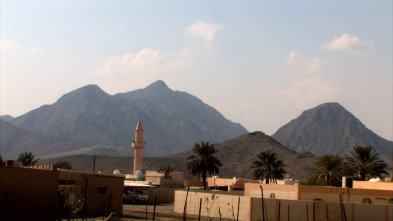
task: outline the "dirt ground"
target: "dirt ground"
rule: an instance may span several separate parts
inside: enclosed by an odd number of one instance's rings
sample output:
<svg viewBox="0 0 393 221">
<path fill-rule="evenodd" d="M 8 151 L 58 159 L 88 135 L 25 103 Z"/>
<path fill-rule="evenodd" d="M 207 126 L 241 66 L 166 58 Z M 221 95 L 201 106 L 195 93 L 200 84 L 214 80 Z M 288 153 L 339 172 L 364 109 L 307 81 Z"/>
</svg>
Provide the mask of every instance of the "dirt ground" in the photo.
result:
<svg viewBox="0 0 393 221">
<path fill-rule="evenodd" d="M 124 204 L 123 207 L 123 217 L 121 220 L 127 221 L 132 220 L 153 220 L 154 205 L 134 205 Z M 173 204 L 159 204 L 161 205 L 156 205 L 155 212 L 154 220 L 183 220 L 183 214 L 175 213 L 174 214 Z M 193 215 L 187 215 L 187 220 L 198 220 L 198 217 Z"/>
</svg>

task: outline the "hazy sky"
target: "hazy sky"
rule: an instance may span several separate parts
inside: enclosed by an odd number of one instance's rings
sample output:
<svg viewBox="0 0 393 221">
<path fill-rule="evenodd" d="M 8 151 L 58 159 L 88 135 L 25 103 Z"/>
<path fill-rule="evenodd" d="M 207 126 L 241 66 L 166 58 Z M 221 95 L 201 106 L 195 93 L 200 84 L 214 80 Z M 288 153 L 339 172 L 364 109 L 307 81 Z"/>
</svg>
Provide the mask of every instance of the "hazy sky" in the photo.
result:
<svg viewBox="0 0 393 221">
<path fill-rule="evenodd" d="M 187 92 L 196 96 L 219 111 L 229 120 L 240 123 L 250 131 L 262 131 L 271 135 L 281 126 L 300 115 L 302 111 L 326 102 L 338 102 L 357 117 L 370 129 L 386 139 L 393 140 L 392 25 L 392 0 L 366 1 L 359 0 L 353 1 L 210 1 L 93 1 L 59 1 L 31 1 L 1 0 L 1 87 L 0 114 L 18 116 L 45 104 L 52 104 L 63 94 L 88 84 L 97 84 L 110 95 L 142 88 L 160 79 L 166 82 L 171 89 Z"/>
</svg>

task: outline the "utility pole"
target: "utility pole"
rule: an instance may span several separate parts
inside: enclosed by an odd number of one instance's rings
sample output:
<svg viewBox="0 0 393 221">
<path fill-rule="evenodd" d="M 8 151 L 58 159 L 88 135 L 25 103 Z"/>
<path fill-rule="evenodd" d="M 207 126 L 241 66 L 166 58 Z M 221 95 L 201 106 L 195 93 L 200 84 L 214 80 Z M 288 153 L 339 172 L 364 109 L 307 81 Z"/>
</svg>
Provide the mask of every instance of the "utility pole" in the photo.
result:
<svg viewBox="0 0 393 221">
<path fill-rule="evenodd" d="M 93 162 L 93 174 L 95 171 L 95 167 L 96 159 L 96 155 L 94 155 Z"/>
</svg>

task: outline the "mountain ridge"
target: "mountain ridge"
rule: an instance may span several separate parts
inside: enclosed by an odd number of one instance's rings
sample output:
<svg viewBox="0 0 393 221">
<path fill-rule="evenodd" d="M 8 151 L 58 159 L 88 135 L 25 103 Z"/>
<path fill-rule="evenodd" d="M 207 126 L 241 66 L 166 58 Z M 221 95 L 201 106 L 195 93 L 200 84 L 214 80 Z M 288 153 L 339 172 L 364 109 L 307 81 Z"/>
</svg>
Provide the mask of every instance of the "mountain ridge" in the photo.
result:
<svg viewBox="0 0 393 221">
<path fill-rule="evenodd" d="M 185 92 L 173 91 L 163 81 L 159 80 L 142 89 L 113 95 L 109 95 L 96 85 L 86 85 L 63 95 L 54 104 L 42 106 L 16 118 L 6 118 L 13 124 L 26 130 L 36 132 L 43 136 L 56 137 L 65 142 L 82 142 L 92 146 L 110 146 L 116 149 L 122 147 L 121 154 L 132 155 L 130 144 L 133 138 L 133 132 L 137 122 L 141 121 L 146 131 L 145 136 L 146 142 L 151 148 L 144 153 L 149 156 L 156 156 L 171 153 L 175 153 L 190 149 L 194 143 L 203 140 L 207 140 L 211 142 L 220 142 L 249 132 L 241 124 L 230 121 L 215 109 L 196 97 Z M 89 154 L 95 154 L 93 148 Z"/>
<path fill-rule="evenodd" d="M 304 179 L 308 174 L 309 170 L 312 166 L 315 156 L 310 153 L 298 153 L 285 147 L 277 141 L 260 131 L 245 134 L 226 141 L 214 144 L 218 151 L 214 156 L 221 161 L 223 165 L 219 168 L 220 172 L 218 175 L 225 178 L 242 177 L 250 178 L 252 161 L 257 160 L 256 155 L 263 151 L 272 151 L 276 152 L 281 160 L 287 165 L 285 168 L 291 178 L 300 179 Z M 144 170 L 156 171 L 160 166 L 168 164 L 174 167 L 176 171 L 184 172 L 185 179 L 195 179 L 198 177 L 191 177 L 186 168 L 186 158 L 194 153 L 191 150 L 183 152 L 159 157 L 143 157 L 143 166 Z M 96 169 L 104 173 L 108 174 L 112 173 L 114 169 L 118 169 L 123 173 L 132 173 L 133 157 L 116 157 L 96 156 Z M 68 161 L 73 165 L 74 169 L 90 172 L 93 164 L 93 158 L 90 156 L 85 156 L 77 155 L 39 161 L 40 164 L 53 164 L 59 161 Z"/>
</svg>

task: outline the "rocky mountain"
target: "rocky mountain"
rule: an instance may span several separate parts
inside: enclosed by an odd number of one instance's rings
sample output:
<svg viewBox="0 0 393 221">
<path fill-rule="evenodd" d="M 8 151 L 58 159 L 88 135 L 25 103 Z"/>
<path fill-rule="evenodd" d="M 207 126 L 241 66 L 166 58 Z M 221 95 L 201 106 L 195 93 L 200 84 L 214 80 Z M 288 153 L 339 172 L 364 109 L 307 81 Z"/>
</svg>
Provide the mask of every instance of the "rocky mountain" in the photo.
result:
<svg viewBox="0 0 393 221">
<path fill-rule="evenodd" d="M 36 132 L 29 131 L 14 125 L 6 121 L 0 119 L 0 144 L 2 156 L 5 159 L 16 159 L 19 154 L 26 151 L 32 152 L 37 156 L 41 156 L 45 155 L 49 153 L 55 153 L 59 149 L 74 149 L 78 148 L 82 146 L 87 146 L 87 144 L 82 142 L 65 142 L 60 140 L 55 137 L 49 136 L 43 136 Z"/>
<path fill-rule="evenodd" d="M 290 177 L 295 178 L 305 178 L 308 174 L 309 170 L 312 166 L 315 156 L 310 153 L 298 153 L 285 147 L 275 140 L 261 132 L 255 132 L 243 135 L 227 141 L 216 144 L 214 145 L 218 151 L 215 155 L 223 164 L 220 170 L 219 176 L 227 178 L 240 177 L 250 178 L 251 167 L 252 161 L 257 160 L 256 155 L 261 152 L 267 150 L 276 152 L 281 160 L 287 165 L 286 169 Z M 180 153 L 161 157 L 143 157 L 143 168 L 146 170 L 156 171 L 161 165 L 168 164 L 172 165 L 176 171 L 183 171 L 186 179 L 195 178 L 189 176 L 185 166 L 187 157 L 192 155 L 192 150 Z M 112 173 L 114 169 L 119 169 L 123 173 L 132 173 L 133 165 L 133 157 L 118 157 L 96 156 L 96 170 L 105 173 Z M 69 161 L 76 170 L 92 172 L 93 157 L 85 155 L 78 155 L 76 156 L 71 156 L 45 160 L 41 160 L 39 164 L 53 164 L 59 161 Z"/>
<path fill-rule="evenodd" d="M 316 155 L 333 154 L 343 155 L 351 151 L 353 146 L 359 145 L 360 146 L 369 145 L 373 146 L 375 150 L 386 157 L 393 154 L 393 142 L 382 138 L 367 128 L 352 114 L 338 103 L 325 103 L 314 108 L 304 111 L 300 116 L 278 129 L 272 136 L 272 137 L 280 142 L 287 147 L 298 152 L 310 152 Z"/>
<path fill-rule="evenodd" d="M 63 95 L 58 101 L 51 105 L 45 105 L 16 118 L 7 118 L 11 123 L 26 130 L 31 131 L 42 137 L 54 137 L 58 141 L 85 144 L 80 146 L 69 146 L 62 148 L 56 148 L 50 145 L 41 144 L 31 151 L 49 154 L 60 154 L 64 152 L 71 153 L 102 154 L 101 151 L 108 152 L 112 155 L 132 155 L 130 144 L 134 137 L 134 132 L 138 119 L 142 122 L 145 132 L 144 137 L 148 147 L 143 153 L 147 156 L 158 156 L 168 154 L 177 153 L 191 149 L 194 143 L 202 141 L 208 141 L 214 143 L 221 142 L 249 132 L 242 125 L 229 121 L 219 112 L 196 97 L 185 92 L 173 91 L 162 81 L 158 81 L 145 88 L 125 93 L 110 95 L 105 92 L 95 85 L 89 85 Z M 8 146 L 3 149 L 17 149 L 22 150 L 14 140 L 15 134 L 3 136 L 10 140 L 5 142 Z M 8 154 L 2 150 L 3 155 Z M 54 151 L 45 151 L 50 149 Z"/>
</svg>

